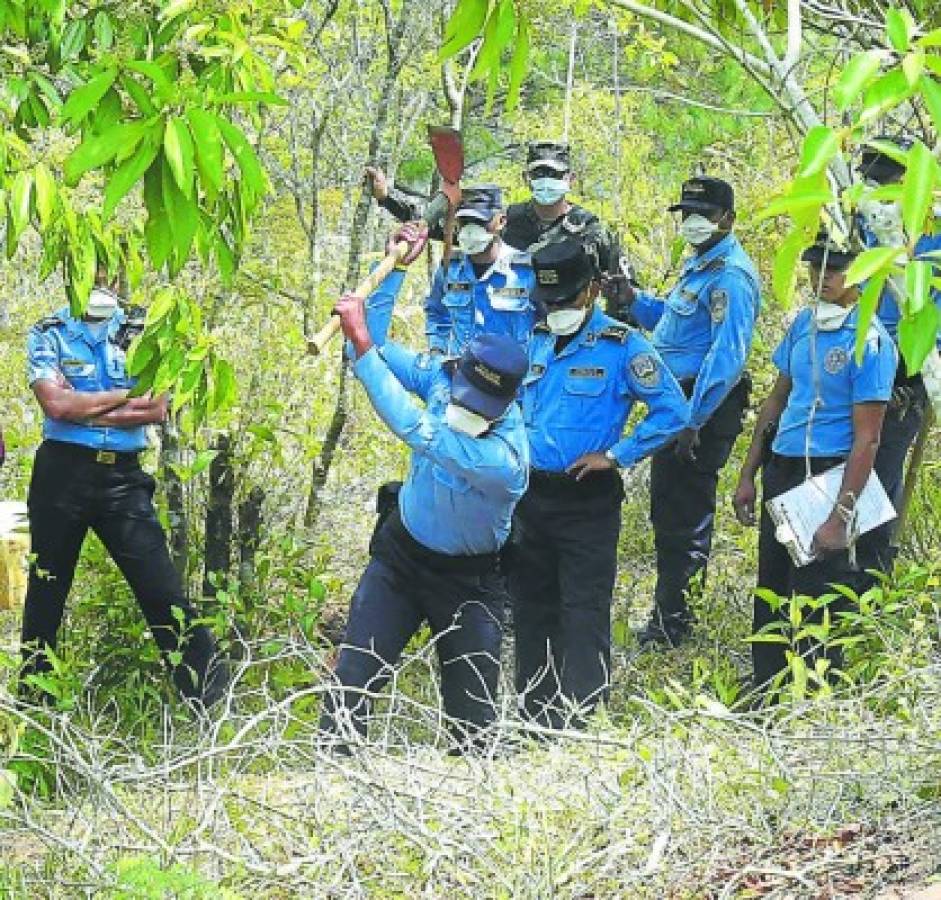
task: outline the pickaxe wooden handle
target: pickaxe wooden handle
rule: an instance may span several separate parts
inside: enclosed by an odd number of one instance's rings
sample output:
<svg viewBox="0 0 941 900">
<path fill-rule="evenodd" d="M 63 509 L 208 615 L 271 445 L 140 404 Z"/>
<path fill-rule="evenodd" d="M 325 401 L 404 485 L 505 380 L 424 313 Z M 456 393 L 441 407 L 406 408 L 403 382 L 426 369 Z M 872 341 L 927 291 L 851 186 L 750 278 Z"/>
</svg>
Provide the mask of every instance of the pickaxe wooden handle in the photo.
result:
<svg viewBox="0 0 941 900">
<path fill-rule="evenodd" d="M 397 244 L 392 252 L 386 255 L 371 273 L 359 283 L 353 292 L 357 297 L 367 298 L 405 256 L 409 249 L 409 244 L 403 240 Z M 341 329 L 341 321 L 339 316 L 334 314 L 324 326 L 314 335 L 307 339 L 307 351 L 313 355 L 320 355 L 329 343 Z"/>
</svg>

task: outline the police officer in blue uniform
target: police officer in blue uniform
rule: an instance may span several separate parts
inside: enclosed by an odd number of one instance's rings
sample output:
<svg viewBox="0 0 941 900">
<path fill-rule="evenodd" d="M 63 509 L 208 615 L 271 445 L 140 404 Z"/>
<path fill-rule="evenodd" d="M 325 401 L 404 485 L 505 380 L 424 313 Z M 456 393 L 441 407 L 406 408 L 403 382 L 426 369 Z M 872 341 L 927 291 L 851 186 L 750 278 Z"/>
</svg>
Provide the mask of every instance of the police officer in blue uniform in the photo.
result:
<svg viewBox="0 0 941 900">
<path fill-rule="evenodd" d="M 517 508 L 510 580 L 513 601 L 517 660 L 516 683 L 521 710 L 530 719 L 550 727 L 581 723 L 583 715 L 607 696 L 610 673 L 610 610 L 615 577 L 623 484 L 618 470 L 630 468 L 678 434 L 688 423 L 688 405 L 683 392 L 655 349 L 639 332 L 611 318 L 595 305 L 599 275 L 591 252 L 576 238 L 544 247 L 533 256 L 536 285 L 533 298 L 547 308 L 546 320 L 535 327 L 521 399 L 532 460 L 529 489 Z M 647 406 L 645 418 L 626 436 L 622 433 L 635 402 Z"/>
<path fill-rule="evenodd" d="M 821 288 L 818 302 L 800 311 L 772 357 L 779 374 L 770 395 L 761 408 L 733 501 L 739 521 L 754 525 L 756 500 L 755 476 L 761 467 L 763 501 L 760 521 L 758 586 L 786 599 L 795 593 L 815 597 L 831 591 L 833 584 L 845 585 L 860 593 L 873 584 L 874 577 L 853 561 L 848 526 L 854 516 L 856 502 L 870 476 L 877 453 L 884 414 L 893 389 L 897 358 L 894 344 L 879 320 L 874 317 L 867 333 L 862 360 L 858 364 L 855 355 L 858 288 L 845 286 L 844 274 L 855 255 L 823 233 L 802 258 L 809 263 L 811 283 Z M 804 567 L 796 567 L 784 546 L 776 540 L 774 523 L 766 509 L 766 502 L 803 482 L 809 470 L 816 474 L 845 462 L 846 469 L 838 497 L 827 520 L 819 528 L 814 539 L 819 558 Z M 752 652 L 756 686 L 767 686 L 787 665 L 785 644 L 754 642 Z M 786 605 L 776 612 L 764 598 L 755 596 L 753 633 L 775 623 L 788 624 Z M 810 642 L 799 649 L 812 661 L 822 650 Z M 834 647 L 826 651 L 832 666 L 840 667 L 840 655 Z M 829 605 L 832 615 L 848 607 L 844 597 Z M 819 610 L 804 623 L 821 620 Z"/>
<path fill-rule="evenodd" d="M 90 528 L 96 533 L 130 585 L 181 694 L 209 705 L 222 695 L 228 680 L 226 664 L 218 659 L 216 642 L 206 626 L 193 624 L 198 615 L 186 597 L 153 506 L 154 479 L 141 468 L 138 458 L 147 445 L 146 426 L 166 418 L 167 398 L 128 397 L 135 383 L 126 370 L 125 355 L 132 338 L 143 329 L 142 317 L 131 321 L 116 296 L 118 282 L 101 266 L 83 318 L 74 318 L 67 306 L 34 326 L 28 336 L 28 381 L 44 413 L 43 442 L 36 453 L 28 499 L 33 558 L 23 616 L 21 689 L 28 695 L 37 693 L 30 676 L 51 669 L 47 651 L 55 648 L 58 631 L 84 537 Z"/>
<path fill-rule="evenodd" d="M 891 398 L 887 408 L 875 468 L 891 500 L 897 506 L 901 499 L 904 485 L 904 467 L 907 454 L 923 424 L 928 401 L 921 373 L 908 374 L 904 361 L 900 361 Z M 864 196 L 859 205 L 858 225 L 866 247 L 897 246 L 903 248 L 908 242 L 902 225 L 900 204 L 896 201 L 874 201 Z M 900 163 L 875 148 L 866 147 L 861 156 L 860 174 L 867 186 L 874 190 L 900 181 L 905 171 Z M 895 521 L 861 537 L 859 550 L 868 565 L 883 570 L 891 569 L 897 550 L 894 539 Z M 877 316 L 894 342 L 898 342 L 898 327 L 902 316 L 895 289 L 888 283 L 882 292 L 877 309 Z M 941 224 L 936 233 L 919 237 L 914 248 L 915 258 L 928 258 L 929 254 L 941 251 Z M 909 138 L 882 135 L 876 139 L 895 145 L 900 152 L 907 152 L 913 146 Z M 933 290 L 934 302 L 941 307 L 941 291 Z"/>
<path fill-rule="evenodd" d="M 425 302 L 427 336 L 431 350 L 449 356 L 459 356 L 475 335 L 483 333 L 508 335 L 526 348 L 536 316 L 530 297 L 533 282 L 528 256 L 505 244 L 500 236 L 506 221 L 500 188 L 492 184 L 463 188 L 461 201 L 456 211 L 457 243 L 461 251 L 450 260 L 446 269 L 440 266 L 434 277 L 431 290 Z"/>
<path fill-rule="evenodd" d="M 529 454 L 521 413 L 514 399 L 526 369 L 526 357 L 516 340 L 506 335 L 482 334 L 472 338 L 459 360 L 445 360 L 435 353 L 416 354 L 391 342 L 376 347 L 385 326 L 380 318 L 367 324 L 362 301 L 348 294 L 336 307 L 356 358 L 354 370 L 380 417 L 412 451 L 410 469 L 393 510 L 377 529 L 370 546 L 371 560 L 352 599 L 346 635 L 335 672 L 339 689 L 327 696 L 321 724 L 324 731 L 347 738 L 351 730 L 365 735 L 369 694 L 382 689 L 406 644 L 424 620 L 430 624 L 440 662 L 443 700 L 457 752 L 474 746 L 495 715 L 504 596 L 497 557 L 509 533 L 513 509 L 527 486 Z M 411 393 L 426 403 L 423 412 L 410 400 Z"/>
<path fill-rule="evenodd" d="M 627 290 L 627 305 L 620 309 L 620 316 L 652 331 L 651 341 L 690 399 L 690 423 L 676 442 L 660 450 L 653 458 L 651 476 L 651 519 L 655 534 L 658 573 L 652 618 L 638 636 L 641 644 L 677 645 L 687 636 L 692 622 L 686 596 L 693 577 L 704 572 L 711 549 L 719 475 L 741 430 L 750 384 L 745 367 L 760 306 L 760 288 L 757 270 L 732 232 L 735 217 L 733 188 L 722 179 L 700 176 L 684 182 L 680 201 L 669 209 L 682 212 L 681 234 L 694 251 L 684 264 L 678 282 L 663 300 L 645 291 Z"/>
</svg>

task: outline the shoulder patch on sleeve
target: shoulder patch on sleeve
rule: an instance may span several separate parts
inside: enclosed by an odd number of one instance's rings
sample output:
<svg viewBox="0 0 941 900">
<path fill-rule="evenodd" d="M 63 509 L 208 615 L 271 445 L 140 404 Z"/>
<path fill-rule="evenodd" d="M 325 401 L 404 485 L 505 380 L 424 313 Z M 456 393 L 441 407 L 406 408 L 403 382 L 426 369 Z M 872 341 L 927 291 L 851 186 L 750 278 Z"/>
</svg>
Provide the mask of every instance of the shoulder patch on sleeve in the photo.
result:
<svg viewBox="0 0 941 900">
<path fill-rule="evenodd" d="M 651 353 L 642 352 L 632 358 L 629 365 L 631 372 L 636 379 L 643 387 L 652 388 L 656 386 L 660 380 L 660 368 L 657 361 Z"/>
<path fill-rule="evenodd" d="M 622 343 L 626 343 L 631 331 L 630 327 L 626 325 L 610 325 L 601 330 L 598 334 L 600 338 L 612 340 Z"/>
<path fill-rule="evenodd" d="M 710 316 L 713 322 L 717 324 L 722 322 L 725 318 L 728 310 L 729 298 L 729 292 L 724 288 L 716 288 L 711 291 L 709 304 L 710 310 Z"/>
<path fill-rule="evenodd" d="M 52 315 L 44 318 L 35 323 L 32 328 L 40 331 L 44 331 L 57 326 L 65 324 L 63 320 L 57 315 Z"/>
</svg>

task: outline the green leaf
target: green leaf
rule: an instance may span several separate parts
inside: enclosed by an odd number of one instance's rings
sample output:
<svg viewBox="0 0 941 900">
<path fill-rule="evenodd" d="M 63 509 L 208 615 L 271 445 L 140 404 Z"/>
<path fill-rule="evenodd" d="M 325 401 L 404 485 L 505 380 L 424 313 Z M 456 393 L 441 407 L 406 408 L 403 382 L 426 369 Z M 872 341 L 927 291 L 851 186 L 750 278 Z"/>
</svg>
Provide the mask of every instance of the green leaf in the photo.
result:
<svg viewBox="0 0 941 900">
<path fill-rule="evenodd" d="M 114 28 L 110 17 L 106 11 L 101 11 L 95 16 L 94 23 L 94 30 L 96 42 L 99 50 L 110 50 L 114 43 Z"/>
<path fill-rule="evenodd" d="M 151 166 L 160 148 L 159 126 L 142 141 L 136 152 L 121 165 L 108 180 L 105 192 L 103 212 L 103 219 L 107 222 L 118 204 L 143 176 Z"/>
<path fill-rule="evenodd" d="M 101 167 L 119 155 L 126 155 L 133 151 L 142 138 L 147 128 L 144 122 L 120 123 L 100 135 L 90 136 L 66 159 L 63 169 L 67 186 L 75 186 L 87 171 Z"/>
<path fill-rule="evenodd" d="M 220 358 L 215 361 L 213 369 L 213 393 L 210 402 L 210 407 L 213 412 L 231 406 L 235 401 L 237 393 L 237 384 L 233 368 L 226 360 Z"/>
<path fill-rule="evenodd" d="M 805 177 L 815 174 L 824 170 L 839 150 L 840 136 L 832 128 L 822 125 L 818 125 L 809 130 L 803 142 L 799 175 Z"/>
<path fill-rule="evenodd" d="M 934 79 L 928 76 L 924 75 L 920 78 L 918 87 L 922 98 L 931 116 L 934 126 L 936 132 L 941 133 L 941 85 Z"/>
<path fill-rule="evenodd" d="M 121 84 L 132 100 L 138 108 L 142 116 L 147 117 L 153 116 L 156 112 L 156 106 L 146 89 L 134 78 L 128 74 L 122 73 L 120 80 Z"/>
<path fill-rule="evenodd" d="M 162 166 L 152 166 L 145 175 L 144 186 L 144 200 L 148 215 L 144 230 L 149 255 L 155 269 L 160 270 L 167 261 L 173 245 L 168 217 L 164 207 L 162 181 Z"/>
<path fill-rule="evenodd" d="M 158 19 L 163 22 L 169 21 L 189 11 L 195 4 L 195 0 L 170 0 L 159 14 Z"/>
<path fill-rule="evenodd" d="M 930 263 L 925 261 L 911 261 L 905 266 L 906 297 L 903 306 L 903 315 L 908 316 L 917 315 L 929 300 L 932 275 L 932 267 Z"/>
<path fill-rule="evenodd" d="M 855 356 L 857 364 L 861 363 L 871 322 L 879 303 L 884 288 L 887 272 L 879 272 L 867 282 L 858 302 L 859 309 L 855 339 Z"/>
<path fill-rule="evenodd" d="M 804 194 L 792 195 L 787 195 L 774 200 L 758 212 L 755 218 L 756 223 L 766 219 L 802 210 L 807 210 L 814 207 L 819 208 L 834 200 L 833 194 L 828 191 L 813 191 Z"/>
<path fill-rule="evenodd" d="M 11 805 L 16 794 L 17 778 L 15 773 L 6 769 L 0 769 L 0 811 Z"/>
<path fill-rule="evenodd" d="M 241 130 L 220 116 L 216 116 L 215 121 L 224 139 L 235 159 L 240 169 L 243 183 L 248 190 L 247 201 L 247 213 L 251 211 L 264 194 L 266 184 L 263 171 L 253 149 Z"/>
<path fill-rule="evenodd" d="M 834 99 L 838 109 L 845 110 L 855 101 L 872 77 L 879 69 L 885 54 L 882 50 L 870 50 L 855 55 L 845 67 L 834 90 Z"/>
<path fill-rule="evenodd" d="M 62 109 L 60 115 L 61 120 L 65 125 L 77 124 L 96 106 L 113 84 L 117 77 L 118 71 L 116 67 L 112 67 L 71 92 Z"/>
<path fill-rule="evenodd" d="M 877 247 L 863 252 L 852 262 L 845 274 L 845 283 L 849 286 L 858 284 L 873 276 L 877 272 L 883 269 L 887 270 L 901 253 L 898 247 Z"/>
<path fill-rule="evenodd" d="M 33 184 L 33 176 L 31 172 L 24 170 L 18 173 L 14 180 L 10 195 L 10 220 L 15 233 L 14 240 L 14 245 L 29 222 Z"/>
<path fill-rule="evenodd" d="M 217 96 L 212 99 L 212 103 L 216 104 L 235 103 L 263 103 L 269 105 L 273 105 L 282 106 L 287 105 L 287 101 L 279 95 L 272 92 L 254 91 L 243 91 L 224 94 Z"/>
<path fill-rule="evenodd" d="M 164 152 L 177 184 L 186 197 L 190 197 L 192 193 L 194 170 L 194 144 L 187 124 L 182 118 L 173 118 L 167 124 L 164 134 Z"/>
<path fill-rule="evenodd" d="M 886 12 L 886 34 L 890 44 L 898 53 L 905 53 L 909 50 L 911 34 L 914 29 L 914 22 L 908 11 L 892 7 Z"/>
<path fill-rule="evenodd" d="M 159 94 L 164 95 L 169 95 L 173 90 L 173 84 L 167 74 L 157 63 L 144 60 L 135 60 L 125 63 L 125 67 L 130 70 L 141 74 L 150 79 L 154 84 Z"/>
<path fill-rule="evenodd" d="M 158 348 L 151 334 L 143 334 L 133 341 L 127 352 L 126 367 L 128 374 L 134 377 L 140 376 L 150 365 L 154 361 Z"/>
<path fill-rule="evenodd" d="M 899 346 L 905 361 L 907 372 L 912 374 L 920 372 L 927 356 L 935 348 L 939 322 L 939 309 L 934 303 L 926 303 L 915 316 L 902 318 L 899 323 L 898 330 Z"/>
<path fill-rule="evenodd" d="M 453 12 L 446 25 L 443 44 L 438 55 L 439 62 L 454 56 L 466 47 L 478 37 L 484 25 L 489 7 L 489 0 L 459 0 Z"/>
<path fill-rule="evenodd" d="M 45 164 L 39 162 L 34 170 L 34 177 L 36 208 L 41 230 L 45 231 L 51 223 L 58 198 L 58 191 L 54 179 Z"/>
<path fill-rule="evenodd" d="M 171 259 L 170 276 L 175 276 L 186 263 L 198 225 L 198 208 L 195 199 L 187 198 L 178 188 L 164 156 L 162 177 L 163 201 L 172 235 L 174 252 Z"/>
<path fill-rule="evenodd" d="M 901 70 L 896 69 L 889 72 L 879 78 L 869 86 L 865 93 L 863 103 L 863 109 L 856 124 L 860 126 L 866 124 L 879 118 L 890 109 L 898 105 L 911 96 L 914 90 Z"/>
<path fill-rule="evenodd" d="M 903 181 L 902 208 L 903 223 L 911 240 L 917 240 L 924 231 L 926 216 L 932 208 L 933 199 L 932 194 L 937 178 L 937 164 L 929 150 L 920 140 L 916 140 L 908 154 L 907 167 Z"/>
<path fill-rule="evenodd" d="M 905 56 L 902 62 L 902 70 L 909 85 L 913 88 L 916 86 L 924 69 L 925 61 L 924 53 L 912 53 Z"/>
<path fill-rule="evenodd" d="M 782 304 L 786 305 L 790 303 L 794 293 L 797 274 L 798 260 L 803 250 L 812 243 L 812 237 L 808 237 L 806 233 L 799 229 L 794 229 L 782 242 L 775 257 L 773 272 L 772 286 L 775 295 Z"/>
<path fill-rule="evenodd" d="M 146 318 L 146 324 L 148 328 L 153 325 L 157 324 L 165 319 L 173 308 L 175 304 L 175 295 L 172 289 L 168 288 L 164 288 L 157 293 L 153 301 L 148 308 Z"/>
<path fill-rule="evenodd" d="M 941 47 L 941 27 L 927 33 L 915 41 L 917 46 L 928 48 L 935 47 Z"/>
<path fill-rule="evenodd" d="M 212 201 L 222 189 L 224 181 L 223 153 L 221 136 L 214 116 L 202 110 L 190 109 L 185 113 L 195 139 L 196 162 L 202 184 L 208 199 Z"/>
<path fill-rule="evenodd" d="M 499 0 L 488 18 L 484 31 L 483 42 L 470 75 L 471 79 L 479 79 L 487 75 L 491 81 L 489 90 L 493 91 L 493 80 L 499 68 L 501 52 L 512 37 L 515 23 L 515 8 L 513 0 Z"/>
<path fill-rule="evenodd" d="M 509 84 L 506 105 L 507 112 L 511 112 L 516 109 L 519 103 L 521 87 L 528 68 L 531 45 L 531 41 L 529 21 L 524 14 L 520 12 L 513 53 L 509 65 Z"/>
</svg>

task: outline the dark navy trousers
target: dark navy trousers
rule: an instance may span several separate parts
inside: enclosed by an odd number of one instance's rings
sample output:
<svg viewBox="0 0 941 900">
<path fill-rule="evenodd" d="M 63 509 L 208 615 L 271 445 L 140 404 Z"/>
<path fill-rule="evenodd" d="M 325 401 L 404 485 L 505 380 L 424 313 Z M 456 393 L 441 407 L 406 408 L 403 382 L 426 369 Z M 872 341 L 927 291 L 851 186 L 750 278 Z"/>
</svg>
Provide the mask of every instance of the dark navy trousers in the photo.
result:
<svg viewBox="0 0 941 900">
<path fill-rule="evenodd" d="M 440 666 L 442 699 L 452 735 L 461 746 L 472 739 L 495 718 L 498 687 L 504 593 L 494 557 L 490 562 L 469 563 L 461 572 L 461 559 L 472 561 L 480 558 L 456 558 L 450 571 L 441 555 L 422 550 L 406 532 L 396 509 L 378 528 L 370 548 L 372 557 L 352 598 L 346 632 L 335 670 L 335 685 L 325 697 L 320 729 L 329 733 L 342 733 L 350 727 L 365 736 L 372 695 L 382 690 L 388 682 L 405 647 L 425 620 L 431 629 Z"/>
<path fill-rule="evenodd" d="M 51 667 L 45 650 L 54 648 L 83 541 L 89 529 L 97 534 L 131 587 L 180 693 L 209 703 L 217 698 L 228 681 L 228 665 L 218 657 L 217 644 L 208 628 L 194 622 L 199 616 L 185 595 L 182 581 L 174 566 L 152 502 L 155 480 L 141 469 L 135 454 L 119 454 L 111 465 L 95 461 L 95 451 L 62 442 L 45 441 L 37 451 L 28 498 L 33 561 L 31 565 L 22 628 L 23 678 Z M 170 661 L 179 650 L 183 656 L 175 664 Z"/>
<path fill-rule="evenodd" d="M 766 508 L 767 501 L 802 483 L 807 475 L 804 457 L 782 457 L 774 453 L 763 468 L 758 570 L 758 587 L 771 591 L 784 599 L 798 594 L 816 598 L 833 591 L 832 585 L 843 585 L 860 594 L 873 585 L 875 578 L 858 565 L 851 565 L 848 551 L 828 554 L 802 567 L 795 567 L 787 550 L 775 537 L 775 525 Z M 753 642 L 752 657 L 756 685 L 765 685 L 787 667 L 786 651 L 791 648 L 781 643 Z M 789 609 L 786 603 L 776 611 L 765 599 L 756 595 L 754 601 L 753 634 L 772 623 L 788 626 Z M 836 669 L 843 665 L 839 647 L 823 646 L 809 639 L 799 642 L 796 648 L 812 666 L 814 659 L 825 655 Z M 842 463 L 842 456 L 811 459 L 811 472 L 817 474 Z M 828 605 L 832 619 L 837 614 L 850 608 L 850 600 L 840 595 Z M 822 620 L 823 608 L 810 613 L 806 609 L 803 624 L 815 624 Z M 789 628 L 781 633 L 788 636 Z"/>
<path fill-rule="evenodd" d="M 874 468 L 894 506 L 897 510 L 903 494 L 905 462 L 909 451 L 922 426 L 927 408 L 927 395 L 922 379 L 918 377 L 896 385 L 890 402 L 887 407 Z M 862 567 L 888 571 L 893 567 L 897 551 L 895 540 L 897 520 L 893 520 L 861 537 L 858 544 L 858 556 Z"/>
<path fill-rule="evenodd" d="M 580 723 L 583 715 L 608 696 L 610 677 L 610 611 L 615 578 L 623 486 L 616 471 L 587 477 L 582 484 L 562 475 L 542 476 L 533 472 L 528 490 L 517 507 L 514 520 L 514 544 L 509 579 L 514 608 L 516 659 L 516 687 L 522 714 L 547 728 Z"/>
<path fill-rule="evenodd" d="M 691 580 L 705 570 L 711 550 L 716 508 L 716 496 L 720 472 L 727 462 L 743 424 L 743 415 L 748 403 L 750 382 L 746 375 L 730 392 L 699 432 L 699 442 L 693 462 L 676 456 L 674 442 L 653 455 L 651 471 L 651 521 L 654 530 L 657 564 L 654 617 L 668 630 L 685 630 L 691 621 L 686 596 Z M 688 394 L 692 384 L 684 384 Z"/>
</svg>

